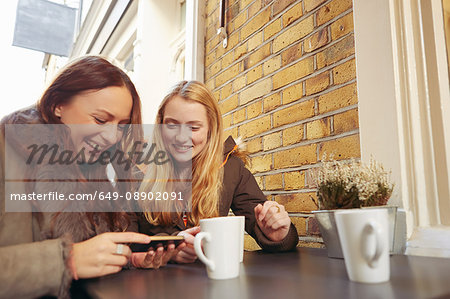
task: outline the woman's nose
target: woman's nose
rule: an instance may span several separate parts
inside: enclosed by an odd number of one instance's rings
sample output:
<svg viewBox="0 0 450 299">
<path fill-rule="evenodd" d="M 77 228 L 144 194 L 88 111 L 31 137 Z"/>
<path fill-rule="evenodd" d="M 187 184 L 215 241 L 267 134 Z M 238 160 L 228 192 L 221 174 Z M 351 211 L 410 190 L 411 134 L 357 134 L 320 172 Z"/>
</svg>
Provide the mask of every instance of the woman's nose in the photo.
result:
<svg viewBox="0 0 450 299">
<path fill-rule="evenodd" d="M 175 140 L 177 143 L 181 143 L 181 144 L 189 141 L 191 138 L 192 133 L 188 126 L 184 125 L 180 125 L 177 133 L 175 136 Z"/>
<path fill-rule="evenodd" d="M 104 140 L 108 145 L 112 145 L 118 142 L 122 136 L 122 134 L 118 127 L 118 125 L 110 124 L 108 124 L 103 126 L 104 127 L 102 132 L 101 135 Z"/>
</svg>

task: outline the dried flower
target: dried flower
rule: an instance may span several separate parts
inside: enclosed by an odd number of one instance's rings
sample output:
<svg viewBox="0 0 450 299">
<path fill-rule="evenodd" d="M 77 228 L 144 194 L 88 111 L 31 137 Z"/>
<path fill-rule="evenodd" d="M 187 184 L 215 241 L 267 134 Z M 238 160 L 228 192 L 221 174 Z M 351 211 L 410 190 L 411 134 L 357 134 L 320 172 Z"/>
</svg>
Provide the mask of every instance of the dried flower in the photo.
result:
<svg viewBox="0 0 450 299">
<path fill-rule="evenodd" d="M 318 170 L 317 181 L 317 192 L 320 209 L 327 209 L 358 208 L 364 206 L 377 206 L 386 204 L 392 193 L 394 185 L 389 181 L 390 172 L 384 170 L 382 164 L 371 159 L 368 165 L 362 163 L 353 159 L 348 162 L 339 162 L 332 159 L 326 161 L 326 157 Z"/>
</svg>

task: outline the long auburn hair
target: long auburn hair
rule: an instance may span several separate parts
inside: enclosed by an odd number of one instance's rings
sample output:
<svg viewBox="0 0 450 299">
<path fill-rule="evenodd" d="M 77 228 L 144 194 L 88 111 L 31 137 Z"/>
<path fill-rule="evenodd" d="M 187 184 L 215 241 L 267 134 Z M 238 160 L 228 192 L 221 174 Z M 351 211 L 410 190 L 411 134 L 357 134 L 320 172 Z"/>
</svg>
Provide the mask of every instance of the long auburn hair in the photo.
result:
<svg viewBox="0 0 450 299">
<path fill-rule="evenodd" d="M 199 219 L 206 218 L 215 217 L 219 215 L 219 199 L 222 186 L 223 170 L 221 166 L 223 159 L 223 133 L 222 117 L 217 103 L 212 94 L 203 83 L 196 81 L 181 81 L 173 87 L 171 91 L 166 95 L 159 107 L 156 119 L 156 124 L 163 124 L 165 108 L 170 101 L 176 96 L 180 97 L 188 101 L 193 101 L 202 104 L 206 109 L 209 130 L 205 147 L 192 160 L 192 183 L 192 192 L 188 192 L 192 203 L 190 207 L 191 212 L 187 214 L 189 226 L 199 225 Z M 176 183 L 174 184 L 172 179 L 178 176 L 175 165 L 175 161 L 172 157 L 169 163 L 155 167 L 151 167 L 145 176 L 139 191 L 145 192 L 172 191 L 177 189 Z M 158 211 L 150 211 L 144 206 L 144 213 L 146 218 L 151 224 L 167 226 L 172 225 L 180 219 L 183 208 L 177 207 L 174 213 Z M 168 151 L 162 141 L 161 131 L 161 127 L 154 129 L 154 142 L 158 148 Z"/>
<path fill-rule="evenodd" d="M 47 124 L 62 124 L 61 120 L 55 115 L 55 108 L 60 105 L 68 104 L 72 100 L 74 96 L 86 91 L 94 91 L 114 86 L 119 87 L 126 87 L 130 93 L 132 98 L 132 107 L 130 115 L 130 124 L 142 124 L 141 107 L 140 98 L 134 85 L 126 73 L 119 68 L 100 56 L 85 56 L 75 60 L 63 68 L 43 94 L 37 104 L 37 109 L 43 122 Z M 124 230 L 129 223 L 128 217 L 125 212 L 116 212 L 112 213 L 102 212 L 88 212 L 87 215 L 91 223 L 94 224 L 94 220 L 99 218 L 107 223 L 110 230 Z M 134 141 L 141 140 L 143 135 L 141 126 L 128 126 L 123 133 L 122 140 L 118 142 L 115 146 L 125 153 Z M 106 166 L 101 166 L 96 169 L 95 173 L 87 173 L 77 168 L 81 179 L 80 182 L 86 181 L 85 179 L 91 177 L 98 178 L 97 175 L 104 175 Z M 130 187 L 130 183 L 124 183 L 125 189 Z M 54 220 L 58 217 L 59 213 L 55 215 Z"/>
</svg>

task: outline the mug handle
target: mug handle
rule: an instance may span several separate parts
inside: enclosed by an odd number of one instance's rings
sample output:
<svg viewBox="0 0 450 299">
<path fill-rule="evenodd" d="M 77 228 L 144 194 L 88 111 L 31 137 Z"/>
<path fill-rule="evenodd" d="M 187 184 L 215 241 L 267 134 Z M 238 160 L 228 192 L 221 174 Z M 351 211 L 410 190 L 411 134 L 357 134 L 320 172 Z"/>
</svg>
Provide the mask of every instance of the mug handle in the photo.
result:
<svg viewBox="0 0 450 299">
<path fill-rule="evenodd" d="M 215 267 L 215 266 L 214 262 L 210 260 L 205 256 L 201 247 L 201 243 L 202 239 L 205 239 L 205 241 L 210 242 L 211 240 L 211 234 L 207 232 L 200 232 L 195 236 L 194 243 L 194 248 L 197 255 L 202 262 L 208 267 L 210 271 L 214 271 Z"/>
<path fill-rule="evenodd" d="M 376 268 L 378 264 L 378 261 L 383 251 L 384 247 L 382 236 L 382 230 L 380 226 L 377 222 L 371 220 L 366 225 L 363 230 L 361 241 L 361 245 L 364 258 L 368 264 L 372 268 Z M 368 239 L 370 235 L 374 235 L 376 239 L 376 249 L 374 254 L 370 256 L 368 245 Z"/>
</svg>

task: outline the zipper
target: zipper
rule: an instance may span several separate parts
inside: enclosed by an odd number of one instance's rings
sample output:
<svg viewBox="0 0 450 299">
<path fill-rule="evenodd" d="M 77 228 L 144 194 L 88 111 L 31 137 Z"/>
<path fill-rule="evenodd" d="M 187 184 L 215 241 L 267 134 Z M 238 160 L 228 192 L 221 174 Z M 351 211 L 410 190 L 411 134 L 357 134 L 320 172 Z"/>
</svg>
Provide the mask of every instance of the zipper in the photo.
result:
<svg viewBox="0 0 450 299">
<path fill-rule="evenodd" d="M 188 218 L 186 214 L 187 214 L 185 209 L 182 214 L 182 218 L 185 228 L 187 228 L 187 222 Z"/>
</svg>

